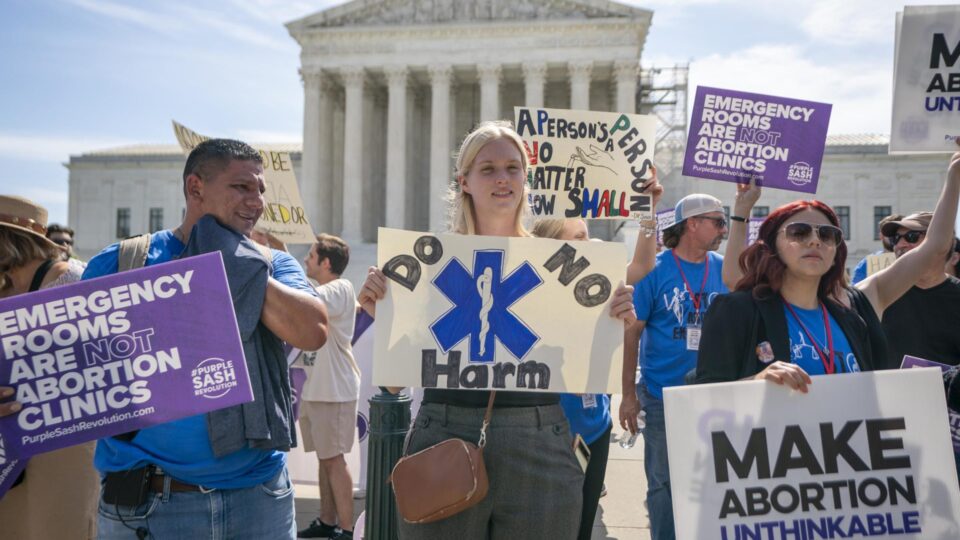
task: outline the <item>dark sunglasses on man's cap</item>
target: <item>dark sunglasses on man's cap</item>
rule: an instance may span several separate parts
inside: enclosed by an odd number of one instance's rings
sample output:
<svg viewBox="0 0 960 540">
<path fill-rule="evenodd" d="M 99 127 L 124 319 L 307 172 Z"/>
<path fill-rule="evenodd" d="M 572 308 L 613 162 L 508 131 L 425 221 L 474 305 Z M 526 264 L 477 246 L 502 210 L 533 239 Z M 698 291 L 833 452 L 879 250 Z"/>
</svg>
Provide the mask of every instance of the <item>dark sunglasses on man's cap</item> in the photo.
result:
<svg viewBox="0 0 960 540">
<path fill-rule="evenodd" d="M 896 246 L 902 238 L 908 242 L 906 243 L 914 244 L 918 242 L 925 233 L 925 231 L 918 231 L 912 230 L 902 234 L 895 234 L 888 237 L 891 246 Z"/>
<path fill-rule="evenodd" d="M 842 242 L 843 236 L 842 230 L 838 227 L 831 225 L 816 225 L 808 223 L 796 222 L 787 225 L 782 230 L 789 241 L 802 242 L 808 241 L 815 229 L 816 230 L 819 240 L 826 245 L 835 246 Z"/>
</svg>

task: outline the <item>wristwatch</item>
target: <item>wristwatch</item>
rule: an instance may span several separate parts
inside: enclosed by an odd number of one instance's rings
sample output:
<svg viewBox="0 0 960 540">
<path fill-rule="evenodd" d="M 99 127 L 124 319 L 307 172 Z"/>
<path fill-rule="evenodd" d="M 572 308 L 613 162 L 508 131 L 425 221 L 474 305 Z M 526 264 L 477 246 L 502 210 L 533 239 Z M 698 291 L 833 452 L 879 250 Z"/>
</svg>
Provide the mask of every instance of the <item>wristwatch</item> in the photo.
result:
<svg viewBox="0 0 960 540">
<path fill-rule="evenodd" d="M 747 218 L 733 215 L 731 215 L 730 218 L 732 221 L 743 222 L 741 223 L 745 223 L 749 220 Z"/>
</svg>

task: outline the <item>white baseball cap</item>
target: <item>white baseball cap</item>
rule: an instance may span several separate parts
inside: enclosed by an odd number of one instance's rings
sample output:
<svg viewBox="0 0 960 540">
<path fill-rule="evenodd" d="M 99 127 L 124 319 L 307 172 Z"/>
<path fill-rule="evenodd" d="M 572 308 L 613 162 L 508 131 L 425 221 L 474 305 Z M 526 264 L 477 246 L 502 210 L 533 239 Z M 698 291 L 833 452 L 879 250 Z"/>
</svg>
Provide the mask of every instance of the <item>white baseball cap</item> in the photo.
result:
<svg viewBox="0 0 960 540">
<path fill-rule="evenodd" d="M 675 224 L 692 217 L 712 212 L 718 212 L 723 213 L 723 208 L 720 200 L 710 195 L 704 194 L 692 194 L 684 197 L 675 205 Z"/>
</svg>

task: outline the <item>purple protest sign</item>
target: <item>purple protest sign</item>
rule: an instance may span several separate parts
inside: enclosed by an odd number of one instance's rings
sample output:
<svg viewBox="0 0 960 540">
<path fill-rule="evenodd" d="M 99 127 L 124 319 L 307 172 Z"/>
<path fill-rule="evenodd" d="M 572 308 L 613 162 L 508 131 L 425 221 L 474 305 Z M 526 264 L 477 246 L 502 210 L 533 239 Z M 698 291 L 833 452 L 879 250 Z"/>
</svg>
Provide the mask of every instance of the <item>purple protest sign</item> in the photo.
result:
<svg viewBox="0 0 960 540">
<path fill-rule="evenodd" d="M 253 397 L 232 303 L 220 253 L 212 253 L 0 300 L 0 385 L 14 387 L 22 409 L 19 413 L 0 419 L 0 430 L 7 459 L 22 458 L 53 450 L 251 401 Z"/>
<path fill-rule="evenodd" d="M 302 392 L 307 378 L 307 374 L 305 369 L 301 367 L 290 367 L 289 372 L 293 401 L 292 407 L 294 420 L 298 420 L 300 416 L 302 396 Z"/>
<path fill-rule="evenodd" d="M 905 355 L 901 365 L 901 369 L 905 369 L 931 367 L 939 368 L 944 373 L 954 366 L 952 366 L 916 357 Z M 953 447 L 955 453 L 960 454 L 960 413 L 948 408 L 948 417 L 950 425 L 950 430 Z"/>
<path fill-rule="evenodd" d="M 27 460 L 19 460 L 13 459 L 7 460 L 4 456 L 0 455 L 0 498 L 1 500 L 8 490 L 9 490 L 20 475 L 26 469 Z M 2 448 L 0 448 L 0 454 L 2 454 Z"/>
<path fill-rule="evenodd" d="M 684 161 L 683 174 L 687 176 L 742 183 L 755 176 L 763 187 L 811 193 L 816 191 L 832 106 L 828 104 L 699 86 L 697 90 Z"/>
</svg>

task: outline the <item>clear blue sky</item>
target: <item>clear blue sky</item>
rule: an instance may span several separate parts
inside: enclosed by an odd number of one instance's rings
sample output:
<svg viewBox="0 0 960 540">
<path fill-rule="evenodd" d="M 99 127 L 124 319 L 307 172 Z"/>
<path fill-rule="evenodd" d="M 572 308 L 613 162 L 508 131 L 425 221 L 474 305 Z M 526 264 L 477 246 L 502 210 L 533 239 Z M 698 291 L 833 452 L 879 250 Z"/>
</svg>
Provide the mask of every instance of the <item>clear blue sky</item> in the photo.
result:
<svg viewBox="0 0 960 540">
<path fill-rule="evenodd" d="M 5 29 L 0 35 L 0 155 L 5 165 L 0 172 L 0 192 L 27 196 L 49 207 L 52 221 L 66 221 L 67 171 L 62 165 L 72 154 L 128 143 L 175 143 L 169 121 L 174 118 L 199 131 L 260 142 L 301 140 L 303 91 L 298 76 L 299 48 L 282 24 L 342 2 L 317 0 L 213 0 L 201 2 L 177 0 L 8 0 L 4 2 Z M 888 133 L 895 13 L 904 4 L 885 0 L 800 0 L 789 2 L 748 0 L 657 0 L 625 2 L 654 10 L 653 26 L 642 57 L 646 66 L 691 61 L 691 89 L 702 84 L 834 103 L 830 133 Z"/>
</svg>

